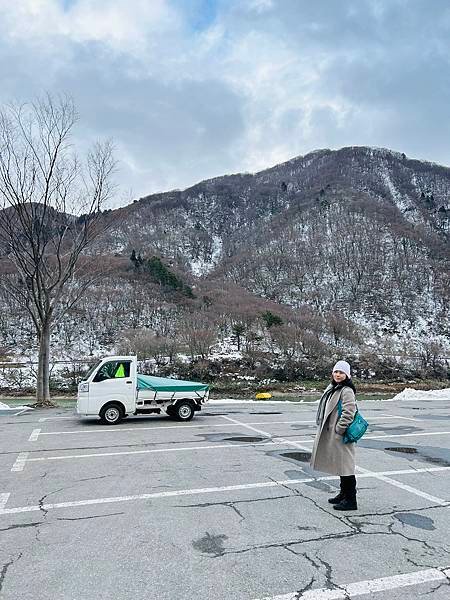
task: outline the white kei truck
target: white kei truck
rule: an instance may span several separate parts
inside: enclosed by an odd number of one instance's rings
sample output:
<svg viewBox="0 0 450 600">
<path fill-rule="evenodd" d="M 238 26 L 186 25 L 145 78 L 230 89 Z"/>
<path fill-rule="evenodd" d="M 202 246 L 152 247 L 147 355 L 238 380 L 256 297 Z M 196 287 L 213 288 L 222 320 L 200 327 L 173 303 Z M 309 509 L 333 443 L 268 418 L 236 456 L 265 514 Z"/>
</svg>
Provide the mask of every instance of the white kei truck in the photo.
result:
<svg viewBox="0 0 450 600">
<path fill-rule="evenodd" d="M 78 386 L 77 413 L 80 417 L 99 417 L 104 424 L 115 425 L 129 415 L 160 414 L 164 412 L 169 416 L 180 421 L 189 421 L 209 400 L 209 385 L 201 383 L 144 375 L 137 373 L 137 356 L 110 356 L 102 359 L 90 369 L 85 378 Z"/>
</svg>

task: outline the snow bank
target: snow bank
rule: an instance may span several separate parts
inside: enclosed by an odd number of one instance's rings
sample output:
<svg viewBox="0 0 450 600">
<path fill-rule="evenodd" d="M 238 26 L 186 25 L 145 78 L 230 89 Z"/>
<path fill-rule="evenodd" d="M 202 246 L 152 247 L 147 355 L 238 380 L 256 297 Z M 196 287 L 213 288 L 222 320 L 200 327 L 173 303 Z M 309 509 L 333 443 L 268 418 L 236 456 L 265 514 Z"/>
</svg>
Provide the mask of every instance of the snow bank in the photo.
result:
<svg viewBox="0 0 450 600">
<path fill-rule="evenodd" d="M 14 412 L 14 416 L 33 409 L 32 407 L 24 406 L 17 406 L 11 407 L 8 405 L 4 403 L 0 402 L 0 415 L 8 415 Z"/>
<path fill-rule="evenodd" d="M 392 398 L 392 401 L 402 401 L 409 400 L 407 401 L 428 400 L 446 400 L 450 401 L 450 388 L 435 390 L 424 391 L 411 388 L 405 388 L 404 390 Z"/>
</svg>

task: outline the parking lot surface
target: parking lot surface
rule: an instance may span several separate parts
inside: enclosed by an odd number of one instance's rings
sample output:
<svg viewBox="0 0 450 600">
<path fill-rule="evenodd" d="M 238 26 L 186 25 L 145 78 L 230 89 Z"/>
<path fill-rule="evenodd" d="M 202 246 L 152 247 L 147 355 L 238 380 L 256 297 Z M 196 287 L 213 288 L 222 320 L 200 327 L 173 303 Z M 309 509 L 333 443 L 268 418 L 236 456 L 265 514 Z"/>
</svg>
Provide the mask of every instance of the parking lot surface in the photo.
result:
<svg viewBox="0 0 450 600">
<path fill-rule="evenodd" d="M 189 423 L 179 423 L 164 417 L 130 417 L 115 427 L 102 426 L 98 420 L 81 420 L 69 409 L 43 410 L 0 419 L 0 600 L 109 600 L 113 599 L 204 600 L 274 600 L 354 598 L 415 599 L 422 596 L 436 600 L 450 598 L 450 431 L 449 402 L 424 400 L 419 402 L 362 402 L 360 408 L 371 427 L 357 448 L 358 512 L 336 513 L 326 499 L 338 488 L 338 478 L 310 470 L 308 462 L 315 431 L 315 405 L 271 403 L 209 405 Z"/>
</svg>

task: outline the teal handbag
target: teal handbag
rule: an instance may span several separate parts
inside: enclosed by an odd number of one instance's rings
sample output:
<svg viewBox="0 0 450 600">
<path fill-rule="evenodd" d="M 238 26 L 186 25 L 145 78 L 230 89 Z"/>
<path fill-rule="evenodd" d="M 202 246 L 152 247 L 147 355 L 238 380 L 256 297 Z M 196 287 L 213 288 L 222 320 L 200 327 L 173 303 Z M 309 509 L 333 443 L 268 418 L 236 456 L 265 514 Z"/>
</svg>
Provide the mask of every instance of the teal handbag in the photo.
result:
<svg viewBox="0 0 450 600">
<path fill-rule="evenodd" d="M 347 428 L 343 438 L 344 443 L 356 443 L 365 433 L 369 425 L 367 421 L 365 420 L 357 409 L 354 419 L 350 425 Z M 340 398 L 338 404 L 338 416 L 340 417 L 342 413 L 342 404 Z"/>
</svg>

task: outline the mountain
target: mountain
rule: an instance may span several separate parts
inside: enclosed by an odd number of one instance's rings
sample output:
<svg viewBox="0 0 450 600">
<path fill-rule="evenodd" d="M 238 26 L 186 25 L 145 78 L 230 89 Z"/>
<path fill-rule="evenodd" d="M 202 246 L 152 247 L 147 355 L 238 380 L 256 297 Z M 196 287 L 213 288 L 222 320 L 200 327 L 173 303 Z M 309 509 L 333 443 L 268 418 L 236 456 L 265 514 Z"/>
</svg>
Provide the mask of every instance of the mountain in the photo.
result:
<svg viewBox="0 0 450 600">
<path fill-rule="evenodd" d="M 311 210 L 316 206 L 324 207 L 352 201 L 366 202 L 368 210 L 390 212 L 395 218 L 395 225 L 411 226 L 416 229 L 423 228 L 445 243 L 449 231 L 450 209 L 450 169 L 432 163 L 409 159 L 403 154 L 387 150 L 363 147 L 349 147 L 337 151 L 319 150 L 255 174 L 241 174 L 224 176 L 205 181 L 185 190 L 150 195 L 119 211 L 120 226 L 114 229 L 110 238 L 110 249 L 129 252 L 133 248 L 145 252 L 153 248 L 181 264 L 190 265 L 194 274 L 205 274 L 223 259 L 234 255 L 240 238 L 285 215 L 290 219 Z"/>
<path fill-rule="evenodd" d="M 370 147 L 350 147 L 337 150 L 319 150 L 254 174 L 234 174 L 207 180 L 182 191 L 177 190 L 143 197 L 126 207 L 104 213 L 113 226 L 92 251 L 101 256 L 117 255 L 117 270 L 101 283 L 77 309 L 74 339 L 89 335 L 94 338 L 88 349 L 113 346 L 121 330 L 146 328 L 163 337 L 178 337 L 186 344 L 188 328 L 198 338 L 213 331 L 210 343 L 241 339 L 247 351 L 269 349 L 286 357 L 321 358 L 338 353 L 372 357 L 402 364 L 412 360 L 417 370 L 437 361 L 449 355 L 450 315 L 450 169 L 433 163 L 411 159 L 398 152 Z M 280 323 L 274 325 L 266 313 L 280 317 Z M 142 262 L 126 262 L 133 252 Z M 159 276 L 155 276 L 155 262 L 144 262 L 156 256 Z M 163 282 L 177 280 L 176 290 Z M 181 293 L 182 289 L 194 292 L 191 296 Z"/>
</svg>

